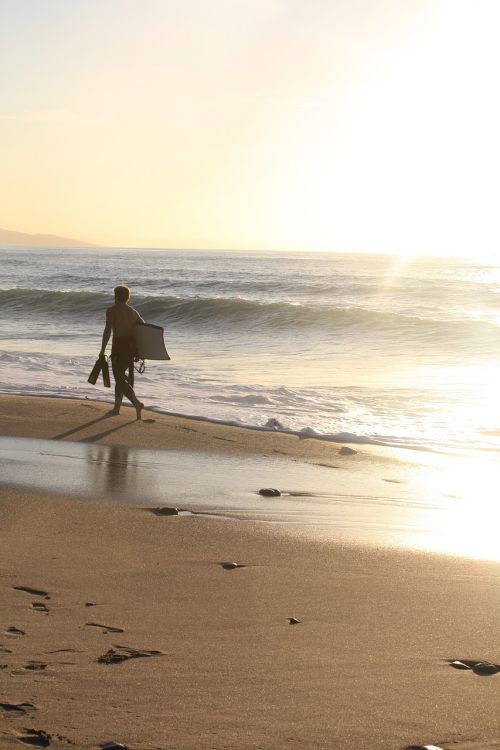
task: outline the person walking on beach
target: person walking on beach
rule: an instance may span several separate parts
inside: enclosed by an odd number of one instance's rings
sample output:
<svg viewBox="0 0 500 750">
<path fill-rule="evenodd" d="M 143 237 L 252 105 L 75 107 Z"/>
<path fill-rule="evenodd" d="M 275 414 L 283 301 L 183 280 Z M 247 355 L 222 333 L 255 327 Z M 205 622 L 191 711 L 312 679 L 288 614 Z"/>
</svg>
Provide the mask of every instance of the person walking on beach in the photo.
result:
<svg viewBox="0 0 500 750">
<path fill-rule="evenodd" d="M 141 420 L 141 415 L 144 404 L 138 400 L 133 388 L 133 380 L 125 374 L 133 365 L 135 354 L 134 325 L 145 323 L 138 312 L 128 304 L 131 292 L 127 286 L 119 285 L 114 288 L 115 303 L 106 310 L 106 322 L 102 338 L 102 343 L 99 357 L 104 357 L 107 344 L 112 333 L 112 342 L 111 357 L 112 369 L 115 381 L 115 402 L 111 414 L 119 415 L 123 396 L 127 397 L 136 409 L 137 420 Z"/>
</svg>

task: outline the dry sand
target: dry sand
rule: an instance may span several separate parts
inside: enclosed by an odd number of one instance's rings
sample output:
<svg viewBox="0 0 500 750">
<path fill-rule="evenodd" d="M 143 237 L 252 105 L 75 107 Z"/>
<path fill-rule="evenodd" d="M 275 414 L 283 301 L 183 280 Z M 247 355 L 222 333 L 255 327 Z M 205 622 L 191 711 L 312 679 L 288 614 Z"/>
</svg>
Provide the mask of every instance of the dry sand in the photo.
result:
<svg viewBox="0 0 500 750">
<path fill-rule="evenodd" d="M 0 494 L 0 749 L 50 742 L 50 747 L 96 748 L 107 741 L 124 742 L 131 750 L 281 748 L 372 750 L 432 744 L 447 750 L 500 748 L 500 673 L 487 677 L 451 668 L 448 662 L 454 659 L 500 662 L 500 564 L 427 554 L 344 546 L 306 538 L 279 527 L 193 517 L 164 517 L 137 505 L 58 498 L 3 487 Z M 243 450 L 312 450 L 296 439 L 250 432 L 146 414 L 157 422 L 128 426 L 99 438 L 139 446 L 188 448 Z M 5 398 L 0 400 L 0 432 L 54 438 L 100 416 L 101 405 L 46 399 Z M 224 571 L 221 563 L 236 560 L 247 567 Z M 104 432 L 102 424 L 85 428 L 94 438 Z M 231 434 L 239 446 L 216 439 Z M 290 626 L 288 617 L 302 620 Z"/>
</svg>

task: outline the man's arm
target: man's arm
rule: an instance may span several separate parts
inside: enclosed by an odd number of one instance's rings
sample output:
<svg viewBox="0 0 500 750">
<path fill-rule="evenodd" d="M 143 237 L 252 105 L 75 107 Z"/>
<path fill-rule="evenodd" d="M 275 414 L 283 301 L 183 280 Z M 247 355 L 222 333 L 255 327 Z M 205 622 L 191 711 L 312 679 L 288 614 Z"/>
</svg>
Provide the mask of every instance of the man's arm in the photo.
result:
<svg viewBox="0 0 500 750">
<path fill-rule="evenodd" d="M 104 356 L 106 347 L 110 338 L 112 330 L 112 314 L 110 309 L 107 309 L 106 314 L 106 322 L 105 327 L 103 332 L 101 350 L 99 355 L 100 357 Z"/>
</svg>

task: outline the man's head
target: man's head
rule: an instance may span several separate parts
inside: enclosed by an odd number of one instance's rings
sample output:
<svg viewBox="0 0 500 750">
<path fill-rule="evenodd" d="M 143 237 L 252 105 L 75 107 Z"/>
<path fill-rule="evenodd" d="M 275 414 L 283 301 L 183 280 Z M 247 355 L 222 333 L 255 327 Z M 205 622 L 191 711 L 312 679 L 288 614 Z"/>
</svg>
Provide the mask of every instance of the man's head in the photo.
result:
<svg viewBox="0 0 500 750">
<path fill-rule="evenodd" d="M 130 289 L 125 285 L 119 285 L 114 288 L 115 302 L 122 302 L 126 303 L 129 299 L 131 294 Z"/>
</svg>

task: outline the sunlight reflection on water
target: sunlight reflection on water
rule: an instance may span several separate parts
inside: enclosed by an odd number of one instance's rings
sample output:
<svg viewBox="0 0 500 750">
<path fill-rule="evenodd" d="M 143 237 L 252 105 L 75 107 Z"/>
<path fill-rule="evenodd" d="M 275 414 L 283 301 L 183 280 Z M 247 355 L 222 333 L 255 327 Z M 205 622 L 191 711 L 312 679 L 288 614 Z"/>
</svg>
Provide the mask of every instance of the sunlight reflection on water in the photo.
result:
<svg viewBox="0 0 500 750">
<path fill-rule="evenodd" d="M 371 448 L 369 453 L 360 452 L 346 463 L 336 460 L 337 467 L 295 461 L 279 456 L 234 456 L 174 451 L 139 450 L 121 446 L 2 437 L 0 443 L 1 483 L 84 498 L 118 499 L 143 505 L 154 503 L 201 511 L 214 510 L 235 519 L 278 523 L 332 540 L 404 547 L 500 561 L 498 488 L 500 477 L 500 462 L 489 459 L 462 458 L 410 451 L 393 451 Z M 268 486 L 278 487 L 284 494 L 278 498 L 263 498 L 258 493 L 259 488 Z"/>
</svg>

